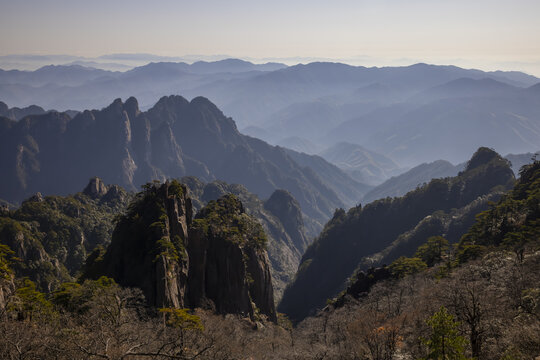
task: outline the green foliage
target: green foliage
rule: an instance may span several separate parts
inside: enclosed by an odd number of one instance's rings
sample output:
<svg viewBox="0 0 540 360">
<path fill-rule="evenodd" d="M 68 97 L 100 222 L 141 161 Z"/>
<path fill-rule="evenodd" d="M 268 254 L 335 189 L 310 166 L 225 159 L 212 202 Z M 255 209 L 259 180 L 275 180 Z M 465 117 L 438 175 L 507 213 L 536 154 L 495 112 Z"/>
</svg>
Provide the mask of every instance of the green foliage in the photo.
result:
<svg viewBox="0 0 540 360">
<path fill-rule="evenodd" d="M 117 195 L 95 199 L 82 193 L 68 196 L 47 196 L 41 201 L 26 201 L 16 210 L 3 213 L 0 217 L 0 241 L 14 248 L 21 247 L 25 249 L 24 253 L 25 258 L 11 267 L 19 277 L 26 276 L 33 280 L 39 289 L 51 289 L 61 282 L 71 280 L 82 267 L 87 256 L 96 246 L 106 246 L 109 242 L 113 231 L 115 215 L 124 211 L 130 196 L 122 190 L 118 190 Z"/>
<path fill-rule="evenodd" d="M 540 243 L 540 160 L 525 166 L 520 170 L 520 178 L 511 192 L 488 210 L 479 214 L 476 222 L 471 228 L 468 233 L 463 236 L 460 242 L 460 249 L 468 245 L 497 246 L 504 246 L 518 253 L 522 253 L 523 249 L 528 246 Z"/>
<path fill-rule="evenodd" d="M 69 282 L 61 284 L 58 289 L 51 294 L 51 301 L 60 311 L 83 314 L 89 310 L 91 301 L 98 297 L 103 297 L 104 294 L 113 292 L 119 287 L 113 279 L 103 276 L 96 280 L 85 280 L 82 284 Z"/>
<path fill-rule="evenodd" d="M 477 259 L 483 255 L 486 251 L 486 247 L 481 245 L 469 244 L 458 246 L 457 261 L 460 264 L 462 264 L 472 260 Z"/>
<path fill-rule="evenodd" d="M 26 319 L 35 320 L 37 319 L 42 320 L 49 319 L 53 314 L 53 308 L 51 303 L 46 298 L 45 294 L 37 290 L 35 283 L 28 279 L 23 279 L 21 284 L 16 288 L 15 297 L 8 305 L 8 311 L 19 313 L 19 317 Z"/>
<path fill-rule="evenodd" d="M 448 241 L 441 236 L 434 236 L 429 238 L 428 238 L 427 242 L 419 247 L 418 248 L 414 256 L 414 257 L 422 259 L 426 263 L 428 267 L 432 267 L 435 264 L 440 262 L 447 253 L 449 248 Z"/>
<path fill-rule="evenodd" d="M 170 241 L 168 237 L 162 237 L 162 238 L 158 240 L 156 244 L 157 244 L 159 253 L 156 256 L 154 261 L 157 261 L 159 257 L 163 256 L 167 259 L 177 261 L 181 260 L 180 259 L 179 253 L 173 242 Z"/>
<path fill-rule="evenodd" d="M 216 201 L 210 201 L 204 208 L 200 210 L 193 224 L 194 228 L 202 230 L 207 235 L 218 236 L 237 244 L 250 246 L 259 249 L 265 249 L 267 244 L 267 238 L 263 228 L 258 222 L 245 213 L 242 204 L 235 195 L 229 194 L 224 196 Z"/>
<path fill-rule="evenodd" d="M 429 338 L 425 339 L 421 339 L 423 343 L 428 349 L 428 355 L 422 359 L 443 360 L 467 360 L 465 353 L 465 349 L 467 342 L 465 338 L 459 335 L 459 323 L 454 318 L 454 316 L 448 313 L 446 308 L 443 305 L 427 322 L 431 329 L 431 334 Z"/>
<path fill-rule="evenodd" d="M 414 274 L 423 271 L 427 268 L 427 264 L 421 259 L 416 257 L 410 258 L 404 257 L 402 256 L 389 265 L 389 268 L 393 276 L 397 278 L 402 278 L 408 275 Z"/>
<path fill-rule="evenodd" d="M 0 243 L 0 279 L 10 279 L 11 275 L 13 274 L 13 270 L 11 268 L 11 264 L 17 260 L 14 256 L 15 252 L 11 250 L 9 246 Z"/>
<path fill-rule="evenodd" d="M 204 331 L 204 327 L 201 320 L 198 316 L 191 314 L 189 309 L 164 308 L 160 308 L 159 312 L 163 314 L 166 319 L 167 325 L 176 328 L 183 330 Z"/>
<path fill-rule="evenodd" d="M 169 182 L 169 186 L 168 190 L 169 194 L 177 197 L 180 198 L 185 194 L 185 187 L 178 180 L 174 179 Z"/>
</svg>

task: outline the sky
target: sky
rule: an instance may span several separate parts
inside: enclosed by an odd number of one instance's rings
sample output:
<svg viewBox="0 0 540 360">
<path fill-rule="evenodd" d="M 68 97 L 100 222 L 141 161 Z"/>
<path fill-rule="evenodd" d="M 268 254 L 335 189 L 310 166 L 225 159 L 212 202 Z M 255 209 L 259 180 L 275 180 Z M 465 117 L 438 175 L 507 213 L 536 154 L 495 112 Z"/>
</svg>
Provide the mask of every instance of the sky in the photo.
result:
<svg viewBox="0 0 540 360">
<path fill-rule="evenodd" d="M 189 0 L 91 0 L 0 0 L 0 56 L 14 54 L 33 54 L 37 55 L 64 54 L 91 57 L 114 53 L 148 53 L 166 56 L 183 56 L 191 54 L 210 55 L 220 54 L 258 61 L 274 60 L 292 63 L 317 59 L 341 61 L 359 65 L 406 65 L 419 61 L 438 64 L 451 64 L 488 70 L 521 70 L 540 77 L 540 0 L 332 0 L 275 0 L 271 1 L 247 0 Z"/>
</svg>

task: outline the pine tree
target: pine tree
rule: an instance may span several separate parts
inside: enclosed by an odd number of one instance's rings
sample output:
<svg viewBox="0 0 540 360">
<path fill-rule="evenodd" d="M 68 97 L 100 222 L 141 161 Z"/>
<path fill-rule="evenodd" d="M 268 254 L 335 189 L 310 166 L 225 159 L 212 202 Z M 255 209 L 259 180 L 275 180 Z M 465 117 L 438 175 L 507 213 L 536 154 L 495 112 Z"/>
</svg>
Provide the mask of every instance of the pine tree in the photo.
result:
<svg viewBox="0 0 540 360">
<path fill-rule="evenodd" d="M 446 308 L 442 306 L 439 311 L 434 314 L 431 318 L 427 320 L 427 324 L 431 327 L 431 336 L 427 339 L 422 339 L 422 341 L 429 349 L 428 355 L 422 359 L 429 360 L 465 360 L 469 359 L 465 355 L 465 347 L 467 342 L 465 338 L 459 335 L 458 328 L 460 323 L 455 320 L 453 315 L 449 314 Z"/>
</svg>

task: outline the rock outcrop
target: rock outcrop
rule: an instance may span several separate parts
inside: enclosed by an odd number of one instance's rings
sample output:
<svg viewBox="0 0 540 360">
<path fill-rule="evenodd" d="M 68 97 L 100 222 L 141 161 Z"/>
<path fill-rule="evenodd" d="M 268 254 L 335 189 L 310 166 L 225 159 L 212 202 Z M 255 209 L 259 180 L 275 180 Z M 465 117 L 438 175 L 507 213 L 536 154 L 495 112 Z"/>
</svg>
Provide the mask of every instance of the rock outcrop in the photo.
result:
<svg viewBox="0 0 540 360">
<path fill-rule="evenodd" d="M 107 193 L 107 188 L 106 186 L 100 178 L 96 177 L 95 177 L 91 179 L 89 183 L 83 191 L 83 193 L 93 198 L 101 197 Z"/>
<path fill-rule="evenodd" d="M 279 189 L 274 192 L 264 204 L 264 208 L 280 220 L 286 231 L 290 236 L 296 247 L 298 249 L 303 253 L 309 244 L 304 233 L 303 226 L 303 221 L 300 206 L 296 200 L 288 191 Z"/>
<path fill-rule="evenodd" d="M 205 183 L 194 177 L 183 177 L 180 182 L 186 184 L 195 210 L 201 209 L 209 201 L 216 200 L 227 194 L 234 194 L 242 203 L 247 214 L 256 219 L 263 227 L 267 237 L 267 251 L 270 262 L 275 302 L 279 302 L 286 285 L 292 280 L 297 269 L 302 255 L 308 243 L 303 221 L 300 205 L 286 190 L 276 190 L 267 201 L 263 201 L 254 194 L 250 193 L 244 186 L 237 184 L 228 184 L 222 181 L 214 181 L 210 183 Z"/>
<path fill-rule="evenodd" d="M 192 219 L 190 199 L 186 197 L 185 188 L 176 182 L 160 186 L 148 184 L 144 193 L 130 207 L 127 214 L 120 219 L 113 233 L 112 241 L 104 255 L 101 249 L 94 251 L 87 260 L 86 276 L 91 277 L 98 274 L 105 274 L 117 280 L 121 285 L 141 288 L 149 304 L 161 307 L 184 307 L 186 303 L 186 296 L 188 260 L 184 245 L 187 241 L 188 229 Z"/>
<path fill-rule="evenodd" d="M 149 305 L 159 307 L 201 307 L 210 308 L 220 313 L 236 313 L 256 319 L 261 314 L 276 322 L 272 283 L 268 257 L 265 249 L 266 239 L 262 226 L 245 213 L 242 203 L 233 195 L 227 195 L 215 201 L 210 201 L 207 206 L 201 209 L 194 220 L 192 216 L 192 205 L 185 186 L 174 180 L 163 184 L 157 183 L 147 184 L 130 206 L 127 214 L 120 219 L 114 232 L 112 242 L 104 254 L 98 250 L 89 257 L 85 271 L 85 277 L 94 278 L 103 275 L 110 276 L 124 286 L 141 288 Z"/>
</svg>

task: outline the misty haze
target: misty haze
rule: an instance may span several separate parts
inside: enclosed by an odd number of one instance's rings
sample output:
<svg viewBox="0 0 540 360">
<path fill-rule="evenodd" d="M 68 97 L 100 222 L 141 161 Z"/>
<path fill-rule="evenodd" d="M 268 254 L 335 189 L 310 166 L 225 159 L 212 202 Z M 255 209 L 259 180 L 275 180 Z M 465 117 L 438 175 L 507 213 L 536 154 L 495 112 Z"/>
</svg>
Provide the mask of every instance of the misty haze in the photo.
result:
<svg viewBox="0 0 540 360">
<path fill-rule="evenodd" d="M 244 1 L 198 3 L 125 1 L 92 3 L 32 0 L 25 2 L 0 1 L 0 309 L 0 359 L 358 359 L 381 360 L 426 359 L 540 359 L 540 135 L 540 91 L 539 4 L 530 0 L 479 2 L 386 1 L 278 2 L 267 5 Z"/>
</svg>

